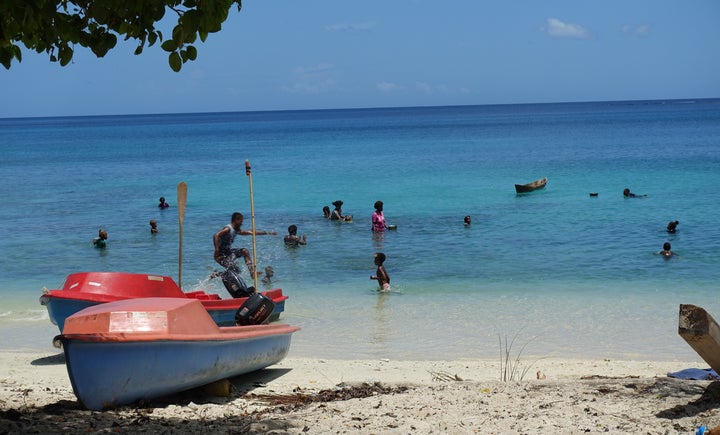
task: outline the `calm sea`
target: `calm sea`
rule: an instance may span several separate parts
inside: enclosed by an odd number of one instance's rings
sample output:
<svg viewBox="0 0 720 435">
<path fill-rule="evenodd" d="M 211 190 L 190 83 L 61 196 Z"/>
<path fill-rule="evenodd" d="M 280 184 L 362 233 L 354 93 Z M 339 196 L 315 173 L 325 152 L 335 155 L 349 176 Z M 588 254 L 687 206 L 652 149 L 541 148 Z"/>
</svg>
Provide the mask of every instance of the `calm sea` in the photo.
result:
<svg viewBox="0 0 720 435">
<path fill-rule="evenodd" d="M 178 276 L 177 182 L 190 186 L 183 235 L 183 289 L 204 289 L 228 296 L 220 282 L 207 277 L 214 270 L 212 236 L 237 210 L 249 215 L 250 191 L 243 161 L 252 162 L 256 227 L 280 232 L 280 236 L 257 237 L 258 264 L 275 268 L 274 284 L 290 296 L 283 320 L 304 327 L 294 338 L 291 355 L 330 358 L 381 358 L 430 359 L 499 357 L 499 338 L 516 338 L 515 348 L 529 355 L 623 358 L 693 358 L 695 354 L 677 334 L 677 310 L 680 303 L 695 303 L 720 317 L 720 224 L 720 100 L 697 100 L 265 112 L 12 119 L 0 119 L 0 241 L 1 349 L 50 349 L 55 329 L 38 300 L 43 287 L 58 288 L 68 273 L 79 271 L 123 271 Z M 393 292 L 377 294 L 372 253 L 386 252 Z M 374 201 L 384 200 L 387 220 L 399 228 L 375 238 L 369 230 Z M 323 219 L 321 209 L 338 199 L 344 200 L 344 212 L 355 216 L 352 223 L 340 224 Z M 294 250 L 283 247 L 282 236 L 291 223 L 308 237 L 308 245 Z M 513 184 L 548 177 L 545 190 L 518 197 Z M 101 227 L 110 233 L 106 250 L 93 249 L 91 241 Z M 678 255 L 668 261 L 655 254 L 667 240 Z M 648 197 L 625 199 L 621 194 L 625 187 Z M 173 207 L 161 212 L 155 205 L 163 195 Z M 669 220 L 681 221 L 675 234 L 664 231 Z M 160 234 L 150 235 L 148 220 L 158 220 Z M 466 229 L 461 220 L 469 213 L 473 225 Z M 251 247 L 251 239 L 243 236 L 236 244 Z"/>
</svg>

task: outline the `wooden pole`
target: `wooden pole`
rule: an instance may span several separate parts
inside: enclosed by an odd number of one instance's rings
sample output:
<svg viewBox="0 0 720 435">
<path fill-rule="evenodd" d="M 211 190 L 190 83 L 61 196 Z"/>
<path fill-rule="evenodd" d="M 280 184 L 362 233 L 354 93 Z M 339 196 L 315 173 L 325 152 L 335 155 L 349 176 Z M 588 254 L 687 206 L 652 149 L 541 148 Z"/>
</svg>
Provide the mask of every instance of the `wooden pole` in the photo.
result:
<svg viewBox="0 0 720 435">
<path fill-rule="evenodd" d="M 249 181 L 250 206 L 251 216 L 252 247 L 253 263 L 253 270 L 249 271 L 251 273 L 256 291 L 259 287 L 258 288 L 257 267 L 257 253 L 256 244 L 255 221 L 252 176 L 251 167 L 248 159 L 245 163 L 246 171 Z"/>
<path fill-rule="evenodd" d="M 681 304 L 679 310 L 679 320 L 678 333 L 696 352 L 711 368 L 720 374 L 720 327 L 710 314 L 700 307 L 688 304 Z"/>
<path fill-rule="evenodd" d="M 177 187 L 177 197 L 179 224 L 179 244 L 178 285 L 182 290 L 182 255 L 183 251 L 182 247 L 183 231 L 185 213 L 187 198 L 187 184 L 184 182 L 180 182 Z"/>
</svg>

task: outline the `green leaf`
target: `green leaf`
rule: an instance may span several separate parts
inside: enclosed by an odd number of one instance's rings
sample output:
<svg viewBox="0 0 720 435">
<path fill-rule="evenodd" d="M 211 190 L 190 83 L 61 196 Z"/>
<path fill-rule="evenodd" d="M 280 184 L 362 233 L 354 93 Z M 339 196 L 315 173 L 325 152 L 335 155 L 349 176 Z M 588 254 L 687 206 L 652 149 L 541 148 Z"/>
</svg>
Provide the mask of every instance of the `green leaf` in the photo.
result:
<svg viewBox="0 0 720 435">
<path fill-rule="evenodd" d="M 172 39 L 175 43 L 177 47 L 181 47 L 184 40 L 184 30 L 182 25 L 179 24 L 174 27 L 172 34 Z"/>
<path fill-rule="evenodd" d="M 68 46 L 61 46 L 59 49 L 59 58 L 61 66 L 66 66 L 72 60 L 73 54 L 73 50 Z"/>
<path fill-rule="evenodd" d="M 175 42 L 171 40 L 167 40 L 161 44 L 161 48 L 165 51 L 170 52 L 174 52 L 177 48 L 178 47 L 176 43 Z"/>
<path fill-rule="evenodd" d="M 170 67 L 173 71 L 178 72 L 181 70 L 182 65 L 182 61 L 180 55 L 176 52 L 172 52 L 169 56 L 169 63 Z"/>
<path fill-rule="evenodd" d="M 193 46 L 188 46 L 186 52 L 187 50 L 187 58 L 192 61 L 196 60 L 197 56 L 197 49 Z"/>
<path fill-rule="evenodd" d="M 182 16 L 181 21 L 183 26 L 188 33 L 194 33 L 198 30 L 200 23 L 200 18 L 199 13 L 195 10 L 189 10 Z"/>
<path fill-rule="evenodd" d="M 13 56 L 10 49 L 4 47 L 0 47 L 0 62 L 6 69 L 10 69 L 10 67 Z"/>
<path fill-rule="evenodd" d="M 22 61 L 22 52 L 19 46 L 12 44 L 11 47 L 14 53 L 15 58 L 20 62 Z"/>
</svg>

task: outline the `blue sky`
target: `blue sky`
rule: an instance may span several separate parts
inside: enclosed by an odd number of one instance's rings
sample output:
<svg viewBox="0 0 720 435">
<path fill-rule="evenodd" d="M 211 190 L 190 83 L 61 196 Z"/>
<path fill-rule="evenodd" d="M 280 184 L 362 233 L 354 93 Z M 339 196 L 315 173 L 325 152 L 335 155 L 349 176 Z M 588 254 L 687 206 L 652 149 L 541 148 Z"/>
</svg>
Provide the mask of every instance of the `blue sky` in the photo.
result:
<svg viewBox="0 0 720 435">
<path fill-rule="evenodd" d="M 121 43 L 103 59 L 97 59 L 88 51 L 78 48 L 72 64 L 64 67 L 49 62 L 47 55 L 24 50 L 23 61 L 7 71 L 0 67 L 1 117 L 126 114 L 484 104 L 720 97 L 720 0 L 497 1 L 465 0 L 434 2 L 423 0 L 368 0 L 361 2 L 326 0 L 299 2 L 295 0 L 245 0 L 241 13 L 233 9 L 223 29 L 198 46 L 198 61 L 185 64 L 180 74 L 169 70 L 166 53 L 157 45 L 139 56 L 132 55 L 135 43 Z"/>
</svg>

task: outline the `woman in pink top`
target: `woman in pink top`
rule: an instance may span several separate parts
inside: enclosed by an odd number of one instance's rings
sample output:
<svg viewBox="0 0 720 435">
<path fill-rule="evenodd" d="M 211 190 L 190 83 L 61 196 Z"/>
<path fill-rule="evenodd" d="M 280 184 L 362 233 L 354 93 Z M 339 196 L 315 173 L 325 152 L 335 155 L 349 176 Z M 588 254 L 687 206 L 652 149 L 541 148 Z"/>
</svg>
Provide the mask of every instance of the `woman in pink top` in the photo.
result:
<svg viewBox="0 0 720 435">
<path fill-rule="evenodd" d="M 372 215 L 372 232 L 384 232 L 387 228 L 383 212 L 383 201 L 376 201 L 374 205 L 375 210 Z"/>
</svg>

